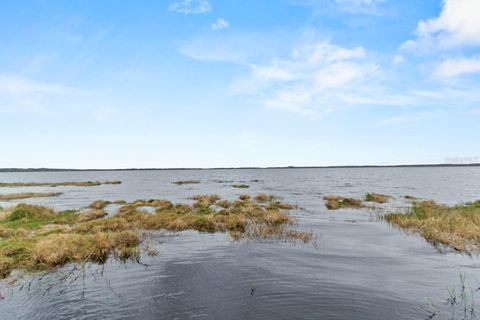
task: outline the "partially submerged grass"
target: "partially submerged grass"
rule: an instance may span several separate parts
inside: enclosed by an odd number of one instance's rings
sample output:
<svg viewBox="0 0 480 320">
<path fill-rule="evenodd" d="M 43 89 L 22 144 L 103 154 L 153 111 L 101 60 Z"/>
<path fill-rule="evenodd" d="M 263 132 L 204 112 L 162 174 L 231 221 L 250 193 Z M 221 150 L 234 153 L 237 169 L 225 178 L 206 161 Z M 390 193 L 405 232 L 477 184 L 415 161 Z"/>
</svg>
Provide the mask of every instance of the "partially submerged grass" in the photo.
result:
<svg viewBox="0 0 480 320">
<path fill-rule="evenodd" d="M 453 206 L 447 206 L 438 204 L 432 201 L 428 201 L 414 202 L 412 206 L 407 213 L 394 213 L 385 215 L 384 219 L 390 223 L 405 230 L 421 234 L 427 240 L 433 243 L 438 243 L 450 246 L 459 251 L 471 252 L 472 251 L 479 251 L 480 247 L 480 200 L 475 202 Z"/>
<path fill-rule="evenodd" d="M 175 181 L 171 183 L 178 185 L 194 184 L 198 184 L 201 182 L 198 180 L 178 180 L 180 181 Z"/>
<path fill-rule="evenodd" d="M 55 197 L 60 195 L 63 193 L 56 193 L 50 192 L 48 193 L 20 193 L 4 194 L 0 194 L 0 201 L 9 201 L 26 199 L 31 198 L 51 197 Z"/>
<path fill-rule="evenodd" d="M 388 201 L 390 198 L 390 196 L 382 194 L 374 193 L 367 193 L 364 200 L 368 202 L 374 202 L 382 204 L 388 202 Z"/>
<path fill-rule="evenodd" d="M 121 184 L 123 182 L 114 180 L 112 181 L 84 181 L 62 182 L 0 182 L 0 187 L 47 187 L 70 186 L 77 186 L 86 187 L 104 185 L 110 184 L 113 185 L 117 184 Z"/>
<path fill-rule="evenodd" d="M 249 186 L 245 184 L 235 184 L 231 186 L 234 188 L 241 188 L 239 189 L 245 188 L 249 188 Z"/>
<path fill-rule="evenodd" d="M 192 198 L 195 202 L 191 205 L 183 204 L 174 204 L 167 200 L 139 200 L 124 204 L 114 216 L 108 217 L 104 209 L 109 201 L 96 201 L 91 205 L 92 209 L 86 212 L 66 211 L 59 212 L 47 207 L 21 204 L 0 213 L 0 278 L 6 278 L 13 269 L 21 269 L 32 272 L 50 270 L 68 263 L 88 262 L 103 263 L 110 257 L 115 257 L 121 260 L 139 260 L 139 246 L 142 241 L 141 232 L 146 231 L 166 230 L 171 231 L 196 230 L 202 232 L 227 232 L 234 239 L 277 239 L 307 242 L 312 241 L 312 233 L 294 230 L 294 220 L 283 211 L 295 208 L 270 196 L 262 195 L 255 200 L 245 197 L 234 200 L 220 199 L 219 195 L 199 195 Z M 150 213 L 141 209 L 146 206 L 155 208 L 155 213 Z"/>
<path fill-rule="evenodd" d="M 324 198 L 326 207 L 330 210 L 335 210 L 343 208 L 364 208 L 365 206 L 362 202 L 362 201 L 357 199 L 339 196 L 331 195 L 327 196 L 322 197 Z"/>
</svg>

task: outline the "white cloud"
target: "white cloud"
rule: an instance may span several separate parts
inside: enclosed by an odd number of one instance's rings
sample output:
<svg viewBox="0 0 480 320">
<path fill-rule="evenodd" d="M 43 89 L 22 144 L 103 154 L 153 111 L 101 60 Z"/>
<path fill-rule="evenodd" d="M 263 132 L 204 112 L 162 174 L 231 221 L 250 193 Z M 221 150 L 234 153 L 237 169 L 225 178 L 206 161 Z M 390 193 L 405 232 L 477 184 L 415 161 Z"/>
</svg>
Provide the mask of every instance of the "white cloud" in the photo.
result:
<svg viewBox="0 0 480 320">
<path fill-rule="evenodd" d="M 230 23 L 226 20 L 222 18 L 218 18 L 215 22 L 211 24 L 212 29 L 216 31 L 224 29 L 229 27 L 230 25 Z"/>
<path fill-rule="evenodd" d="M 414 40 L 410 40 L 404 43 L 402 47 L 408 49 L 421 50 L 419 51 L 431 50 L 438 47 L 443 48 L 449 48 L 463 46 L 476 46 L 480 45 L 480 21 L 479 17 L 480 7 L 480 1 L 476 0 L 444 0 L 442 11 L 438 17 L 424 21 L 419 22 L 416 30 L 417 38 Z"/>
<path fill-rule="evenodd" d="M 339 47 L 326 41 L 308 42 L 295 48 L 290 57 L 281 59 L 273 59 L 269 64 L 250 64 L 250 75 L 246 78 L 240 80 L 233 86 L 233 91 L 238 94 L 252 95 L 267 107 L 289 111 L 304 112 L 309 112 L 320 109 L 327 111 L 332 108 L 350 103 L 350 99 L 355 98 L 356 104 L 365 97 L 361 92 L 362 88 L 366 85 L 365 81 L 374 77 L 378 70 L 378 66 L 367 60 L 366 53 L 362 47 L 348 48 Z M 372 99 L 367 99 L 370 103 Z"/>
<path fill-rule="evenodd" d="M 170 11 L 181 13 L 188 15 L 189 14 L 201 14 L 209 12 L 213 9 L 212 8 L 208 0 L 176 0 L 168 6 Z"/>
<path fill-rule="evenodd" d="M 464 74 L 475 73 L 480 73 L 480 55 L 473 57 L 468 58 L 446 59 L 436 67 L 433 73 L 434 76 L 438 78 L 445 78 L 456 77 Z"/>
</svg>

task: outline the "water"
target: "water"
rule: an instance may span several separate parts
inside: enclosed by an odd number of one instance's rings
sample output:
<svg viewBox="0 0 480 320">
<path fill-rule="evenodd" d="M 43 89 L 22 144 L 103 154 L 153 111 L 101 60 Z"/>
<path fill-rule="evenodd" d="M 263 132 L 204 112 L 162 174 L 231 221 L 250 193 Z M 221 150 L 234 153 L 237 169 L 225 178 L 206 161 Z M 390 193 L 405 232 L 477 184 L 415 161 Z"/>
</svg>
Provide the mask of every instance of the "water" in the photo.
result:
<svg viewBox="0 0 480 320">
<path fill-rule="evenodd" d="M 16 188 L 1 188 L 0 193 L 57 190 L 65 194 L 56 198 L 32 199 L 27 202 L 51 206 L 61 209 L 82 208 L 97 199 L 132 201 L 136 199 L 164 198 L 179 202 L 188 202 L 187 198 L 198 193 L 216 193 L 230 199 L 242 193 L 272 193 L 304 208 L 292 212 L 301 229 L 312 230 L 317 237 L 317 246 L 268 241 L 232 242 L 225 234 L 202 234 L 192 231 L 175 234 L 160 233 L 150 236 L 147 241 L 158 249 L 159 256 L 141 258 L 144 264 L 110 262 L 104 266 L 87 266 L 85 272 L 76 272 L 62 281 L 71 266 L 45 278 L 27 278 L 10 287 L 0 286 L 5 299 L 0 300 L 0 319 L 328 319 L 425 319 L 429 314 L 425 310 L 429 298 L 442 311 L 434 319 L 447 319 L 452 316 L 444 302 L 448 297 L 447 286 L 457 285 L 460 272 L 466 274 L 469 285 L 478 287 L 480 283 L 480 259 L 448 251 L 441 251 L 417 236 L 408 235 L 377 219 L 368 211 L 349 210 L 327 211 L 321 198 L 328 193 L 360 197 L 367 192 L 378 192 L 400 197 L 408 194 L 448 204 L 470 201 L 480 198 L 480 167 L 450 167 L 446 168 L 394 168 L 312 169 L 145 171 L 14 173 L 0 173 L 0 181 L 49 181 L 122 180 L 122 185 L 103 185 L 98 187 Z M 177 186 L 171 181 L 198 179 L 202 184 Z M 230 186 L 235 183 L 249 184 L 251 189 L 235 189 Z M 390 205 L 403 205 L 399 200 Z M 33 279 L 30 288 L 25 286 Z"/>
</svg>

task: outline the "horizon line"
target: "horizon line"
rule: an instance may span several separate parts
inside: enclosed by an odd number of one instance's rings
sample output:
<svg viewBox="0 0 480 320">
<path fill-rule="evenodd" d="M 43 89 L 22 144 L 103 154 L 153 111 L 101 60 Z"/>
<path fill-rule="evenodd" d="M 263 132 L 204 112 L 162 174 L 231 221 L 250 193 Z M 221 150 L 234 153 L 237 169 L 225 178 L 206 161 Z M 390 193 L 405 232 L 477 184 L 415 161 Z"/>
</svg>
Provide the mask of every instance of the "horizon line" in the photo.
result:
<svg viewBox="0 0 480 320">
<path fill-rule="evenodd" d="M 104 169 L 92 168 L 88 169 L 68 168 L 0 168 L 0 172 L 49 172 L 82 171 L 133 171 L 178 170 L 234 170 L 257 169 L 314 169 L 345 168 L 390 168 L 413 167 L 459 167 L 480 166 L 480 163 L 438 163 L 436 164 L 409 164 L 387 165 L 342 165 L 320 166 L 272 166 L 262 167 L 258 166 L 246 167 L 211 167 L 185 168 L 187 167 L 171 168 L 114 168 Z"/>
</svg>

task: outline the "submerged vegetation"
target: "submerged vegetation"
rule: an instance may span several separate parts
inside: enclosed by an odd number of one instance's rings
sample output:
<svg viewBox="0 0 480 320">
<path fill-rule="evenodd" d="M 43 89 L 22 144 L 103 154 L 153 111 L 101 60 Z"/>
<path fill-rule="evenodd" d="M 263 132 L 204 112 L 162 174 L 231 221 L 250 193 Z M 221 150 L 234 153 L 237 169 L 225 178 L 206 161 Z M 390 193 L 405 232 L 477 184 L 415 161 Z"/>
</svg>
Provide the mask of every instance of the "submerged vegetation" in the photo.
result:
<svg viewBox="0 0 480 320">
<path fill-rule="evenodd" d="M 26 199 L 31 198 L 53 197 L 55 197 L 60 195 L 63 193 L 56 193 L 50 192 L 48 193 L 22 193 L 4 194 L 0 194 L 0 201 L 9 201 Z"/>
<path fill-rule="evenodd" d="M 254 200 L 244 196 L 236 200 L 223 200 L 217 195 L 199 195 L 192 198 L 195 202 L 191 205 L 183 204 L 174 204 L 167 200 L 139 200 L 129 203 L 116 201 L 123 204 L 116 215 L 109 217 L 104 209 L 110 202 L 101 200 L 94 202 L 86 212 L 68 211 L 56 211 L 48 207 L 22 204 L 9 209 L 0 210 L 0 278 L 8 277 L 12 270 L 19 269 L 32 272 L 39 271 L 47 271 L 67 263 L 75 263 L 88 262 L 103 263 L 110 257 L 115 257 L 121 260 L 138 260 L 142 238 L 141 233 L 147 231 L 165 230 L 172 231 L 195 230 L 202 232 L 226 232 L 234 239 L 276 239 L 308 242 L 312 240 L 312 232 L 302 232 L 293 228 L 295 222 L 282 210 L 293 209 L 294 206 L 280 202 L 273 196 L 259 195 Z M 156 208 L 152 214 L 141 209 L 146 206 Z"/>
<path fill-rule="evenodd" d="M 180 181 L 175 181 L 171 183 L 178 185 L 195 184 L 200 184 L 200 181 L 198 180 L 178 180 Z"/>
<path fill-rule="evenodd" d="M 326 207 L 330 210 L 334 210 L 342 208 L 364 208 L 365 206 L 362 202 L 362 201 L 357 199 L 339 196 L 329 195 L 331 196 L 324 196 L 323 199 L 324 199 L 326 203 L 325 202 Z"/>
<path fill-rule="evenodd" d="M 85 187 L 105 185 L 111 184 L 110 185 L 120 184 L 123 182 L 119 181 L 80 181 L 76 182 L 0 182 L 0 187 L 48 187 L 71 186 L 78 186 Z"/>
<path fill-rule="evenodd" d="M 390 198 L 390 196 L 382 194 L 374 193 L 367 193 L 364 200 L 368 202 L 374 202 L 382 204 L 388 202 L 388 201 Z"/>
<path fill-rule="evenodd" d="M 249 188 L 249 186 L 245 184 L 235 184 L 231 186 L 234 188 Z"/>
<path fill-rule="evenodd" d="M 479 251 L 480 247 L 480 199 L 479 201 L 453 206 L 447 206 L 428 201 L 414 202 L 412 206 L 407 213 L 393 213 L 385 215 L 384 218 L 388 222 L 405 230 L 418 233 L 431 242 L 447 245 L 457 250 L 466 252 Z"/>
</svg>

